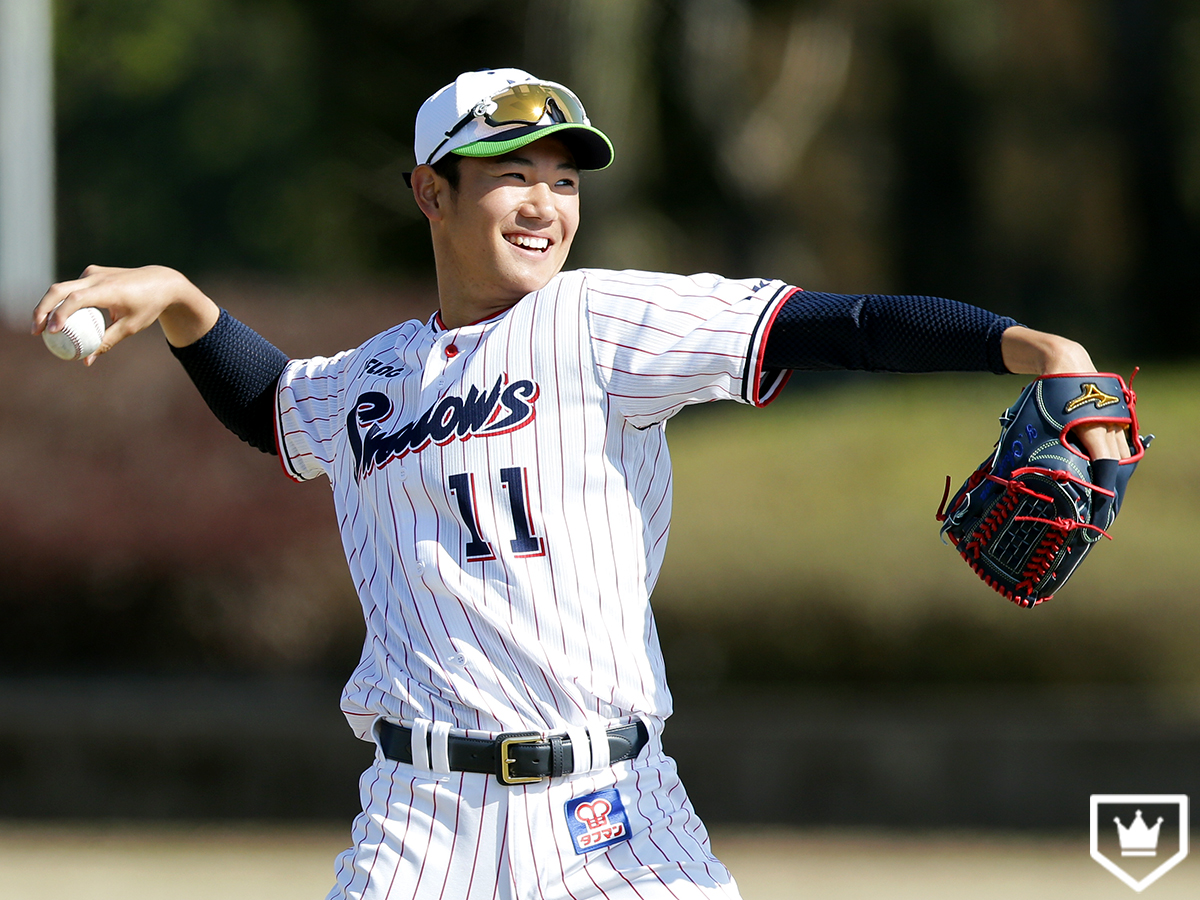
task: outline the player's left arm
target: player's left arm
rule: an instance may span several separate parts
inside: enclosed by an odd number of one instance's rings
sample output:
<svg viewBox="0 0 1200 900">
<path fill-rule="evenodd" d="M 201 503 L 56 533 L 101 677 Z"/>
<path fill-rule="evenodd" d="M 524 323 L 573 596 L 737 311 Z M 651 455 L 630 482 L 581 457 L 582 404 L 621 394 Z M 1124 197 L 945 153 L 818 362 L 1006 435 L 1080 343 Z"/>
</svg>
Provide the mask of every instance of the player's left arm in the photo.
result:
<svg viewBox="0 0 1200 900">
<path fill-rule="evenodd" d="M 1011 319 L 968 304 L 942 298 L 923 296 L 845 295 L 800 291 L 790 297 L 776 315 L 766 338 L 763 361 L 767 367 L 797 369 L 850 369 L 898 372 L 981 371 L 1038 375 L 1097 371 L 1086 349 L 1079 343 L 1060 336 L 1028 329 Z M 1076 432 L 1092 458 L 1125 458 L 1131 454 L 1120 430 L 1094 424 Z"/>
</svg>

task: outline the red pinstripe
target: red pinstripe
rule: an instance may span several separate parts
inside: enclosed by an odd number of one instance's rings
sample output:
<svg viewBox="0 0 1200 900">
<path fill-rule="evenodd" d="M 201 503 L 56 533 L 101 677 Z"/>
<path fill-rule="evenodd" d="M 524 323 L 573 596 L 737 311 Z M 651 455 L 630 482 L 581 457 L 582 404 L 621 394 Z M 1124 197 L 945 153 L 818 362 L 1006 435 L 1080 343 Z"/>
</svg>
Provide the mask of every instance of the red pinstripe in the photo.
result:
<svg viewBox="0 0 1200 900">
<path fill-rule="evenodd" d="M 656 372 L 652 374 L 655 379 L 666 378 L 728 377 L 738 377 L 736 373 L 729 368 L 717 371 L 676 373 L 670 372 Z M 601 366 L 605 371 L 637 376 L 647 374 L 612 366 Z M 656 395 L 648 393 L 644 395 L 632 395 L 612 394 L 618 397 L 630 396 L 645 397 Z"/>
<path fill-rule="evenodd" d="M 639 529 L 633 515 L 633 507 L 628 502 L 625 506 L 630 534 L 637 534 L 644 531 L 644 527 Z M 624 427 L 621 432 L 620 455 L 622 470 L 628 471 L 625 461 L 625 453 L 626 445 Z M 645 673 L 643 667 L 639 665 L 637 671 L 639 688 L 642 694 L 647 694 L 647 687 L 645 681 Z M 624 610 L 622 606 L 622 634 L 628 638 L 630 637 L 624 617 Z M 646 588 L 644 577 L 645 564 L 643 560 L 638 580 L 642 582 L 642 587 Z M 639 465 L 638 478 L 643 466 Z M 644 455 L 641 463 L 644 465 Z"/>
<path fill-rule="evenodd" d="M 560 306 L 561 290 L 555 286 L 555 299 L 551 306 L 551 333 L 557 337 L 559 332 L 558 317 Z M 561 381 L 556 377 L 553 381 L 554 396 L 559 421 L 563 420 L 562 392 Z M 559 340 L 552 341 L 551 352 L 553 370 L 557 376 L 562 371 L 559 355 Z M 579 595 L 581 591 L 578 566 L 569 566 L 565 569 L 573 576 L 575 584 L 575 596 Z M 561 494 L 564 497 L 568 496 L 565 467 L 559 465 Z M 576 553 L 569 529 L 565 529 L 564 539 L 568 546 L 568 557 L 574 558 Z M 561 627 L 561 616 L 559 629 L 564 655 L 567 651 L 567 636 L 566 629 Z M 586 429 L 583 437 L 586 445 Z M 584 712 L 581 705 L 578 712 Z M 535 438 L 539 432 L 535 432 Z"/>
<path fill-rule="evenodd" d="M 602 318 L 620 322 L 632 326 L 634 331 L 651 331 L 667 335 L 674 338 L 679 339 L 686 337 L 689 332 L 685 331 L 675 331 L 656 326 L 648 325 L 641 321 L 626 318 L 610 313 L 595 311 L 591 315 L 596 318 Z"/>
<path fill-rule="evenodd" d="M 556 858 L 558 862 L 561 881 L 564 888 L 571 900 L 577 900 L 568 883 L 566 868 L 563 858 L 563 849 L 558 841 L 553 840 L 549 842 L 554 849 Z M 553 819 L 555 814 L 554 808 L 550 798 L 549 791 L 545 795 L 548 818 Z"/>
<path fill-rule="evenodd" d="M 479 816 L 479 826 L 474 844 L 475 848 L 470 874 L 468 879 L 466 895 L 470 896 L 475 877 L 476 870 L 478 866 L 485 822 L 484 816 Z M 487 790 L 491 783 L 490 779 L 484 782 L 481 806 L 487 807 Z M 459 775 L 459 782 L 460 788 L 459 793 L 461 798 L 465 781 L 465 775 Z M 497 871 L 497 885 L 499 880 Z"/>
<path fill-rule="evenodd" d="M 674 348 L 667 348 L 657 355 L 651 352 L 635 346 L 604 338 L 594 337 L 594 341 L 630 350 L 648 356 L 661 356 L 668 353 L 692 356 L 719 356 L 744 361 L 745 356 L 721 351 L 697 351 Z"/>
<path fill-rule="evenodd" d="M 432 853 L 428 851 L 433 847 L 433 838 L 437 822 L 437 811 L 438 785 L 435 781 L 431 788 L 432 811 L 431 809 L 429 833 L 426 839 L 426 845 L 427 851 L 421 855 L 421 862 L 411 894 L 416 895 L 419 891 L 425 868 Z M 400 871 L 400 867 L 398 865 L 393 871 L 385 896 L 385 900 L 389 900 L 395 884 L 395 880 Z M 413 797 L 415 802 L 415 778 L 411 783 L 413 787 Z M 454 857 L 451 850 L 450 858 Z M 457 829 L 454 836 L 457 837 Z"/>
<path fill-rule="evenodd" d="M 507 846 L 508 829 L 507 828 L 502 832 L 501 843 L 497 856 L 499 860 L 504 860 Z M 499 873 L 498 871 L 496 880 L 494 884 L 493 900 L 499 897 Z M 511 866 L 510 868 L 510 878 L 511 876 Z"/>
<path fill-rule="evenodd" d="M 524 824 L 526 828 L 526 833 L 529 839 L 530 853 L 530 858 L 534 857 L 538 844 L 534 842 L 528 815 L 524 820 Z M 535 883 L 539 897 L 545 900 L 545 894 L 543 890 L 540 877 L 535 877 Z M 528 803 L 528 792 L 526 787 L 522 786 L 520 790 L 523 796 L 523 801 Z"/>
<path fill-rule="evenodd" d="M 595 539 L 592 528 L 592 518 L 587 513 L 588 482 L 590 471 L 586 466 L 582 471 L 581 502 L 584 510 L 583 523 L 588 537 L 586 548 L 591 567 L 591 571 L 594 578 L 598 575 L 596 563 L 595 548 Z M 585 382 L 582 354 L 577 357 L 577 365 L 580 389 Z M 588 433 L 588 422 L 585 414 L 582 427 L 583 435 L 583 443 L 586 448 L 589 444 Z M 591 644 L 590 640 L 585 642 L 587 653 L 589 668 L 594 668 Z M 585 635 L 589 633 L 586 622 L 586 614 L 581 608 L 580 613 Z M 609 637 L 609 649 L 615 660 L 615 650 Z M 566 474 L 564 466 L 564 479 Z M 598 712 L 598 708 L 593 707 Z"/>
<path fill-rule="evenodd" d="M 324 395 L 297 396 L 294 387 L 290 385 L 286 385 L 280 389 L 281 396 L 284 391 L 288 391 L 292 393 L 292 405 L 287 411 L 298 409 L 300 404 L 316 402 L 321 403 L 326 403 L 331 399 L 331 395 Z"/>
<path fill-rule="evenodd" d="M 631 843 L 629 846 L 629 852 L 637 862 L 653 874 L 673 897 L 678 898 L 678 896 L 658 874 L 657 870 L 651 866 L 647 866 L 638 856 Z M 634 804 L 638 811 L 645 819 L 649 820 L 648 816 L 641 812 L 641 805 L 644 799 L 644 795 L 640 788 L 641 769 L 635 770 L 635 791 L 637 795 L 637 799 Z M 673 858 L 664 852 L 660 846 L 648 830 L 647 837 L 651 843 L 660 854 L 664 860 L 670 860 Z M 680 872 L 686 876 L 686 873 L 680 864 Z M 689 856 L 689 861 L 692 861 L 691 854 L 685 854 Z M 661 788 L 661 776 L 660 774 L 659 783 Z M 682 851 L 682 844 L 680 848 Z"/>
<path fill-rule="evenodd" d="M 624 300 L 670 311 L 671 313 L 688 316 L 699 321 L 705 321 L 705 317 L 689 310 L 676 307 L 670 307 L 650 297 L 639 295 L 620 294 L 615 292 L 602 290 L 591 287 L 588 292 L 598 296 L 605 296 L 615 299 Z M 691 300 L 703 299 L 703 295 L 694 295 L 676 294 L 681 298 Z"/>
<path fill-rule="evenodd" d="M 693 332 L 742 333 L 734 329 L 714 329 L 705 325 L 699 326 L 684 332 L 675 332 L 659 327 L 649 326 L 642 320 L 625 318 L 612 313 L 593 311 L 592 316 L 612 319 L 634 326 L 636 330 L 648 329 L 681 337 Z M 699 321 L 708 321 L 704 316 L 680 307 L 672 307 L 635 297 L 600 291 L 591 291 L 596 295 L 642 303 L 677 314 L 686 315 Z M 732 303 L 721 298 L 708 298 L 697 296 L 688 298 L 693 300 L 716 299 L 725 304 L 725 308 L 721 310 L 720 315 L 750 316 L 757 318 L 756 312 L 734 309 Z"/>
<path fill-rule="evenodd" d="M 381 832 L 379 845 L 377 845 L 370 865 L 368 866 L 365 878 L 369 885 L 371 875 L 378 860 L 379 852 L 383 845 L 386 832 L 382 825 L 377 826 Z M 391 804 L 392 792 L 395 784 L 394 780 L 388 790 L 388 795 L 385 807 L 390 810 Z M 414 781 L 409 781 L 410 796 L 415 799 L 415 794 Z M 408 814 L 405 825 L 406 829 L 411 817 L 412 804 L 408 808 Z"/>
</svg>

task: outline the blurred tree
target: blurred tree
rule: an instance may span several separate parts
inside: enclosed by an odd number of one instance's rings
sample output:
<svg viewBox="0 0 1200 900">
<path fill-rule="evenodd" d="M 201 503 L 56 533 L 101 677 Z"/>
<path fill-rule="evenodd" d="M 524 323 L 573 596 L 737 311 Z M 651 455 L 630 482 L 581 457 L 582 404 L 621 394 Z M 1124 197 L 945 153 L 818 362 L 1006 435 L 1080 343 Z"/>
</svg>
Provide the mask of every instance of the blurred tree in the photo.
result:
<svg viewBox="0 0 1200 900">
<path fill-rule="evenodd" d="M 313 194 L 336 194 L 315 157 L 312 137 L 317 116 L 315 84 L 307 65 L 312 29 L 288 4 L 238 4 L 224 0 L 134 0 L 130 2 L 62 2 L 58 9 L 58 82 L 62 265 L 70 272 L 91 261 L 130 265 L 154 260 L 182 266 L 229 267 L 303 261 L 305 235 L 339 214 L 333 196 L 316 203 Z M 344 233 L 335 238 L 350 248 L 354 240 Z"/>
<path fill-rule="evenodd" d="M 780 276 L 820 290 L 941 292 L 1079 336 L 1098 350 L 1189 355 L 1200 325 L 1191 299 L 1199 282 L 1200 4 L 1193 0 L 893 0 L 521 0 L 502 6 L 471 0 L 427 4 L 404 0 L 58 0 L 60 260 L 65 275 L 91 262 L 133 264 L 159 260 L 197 274 L 213 270 L 339 278 L 429 273 L 428 234 L 400 177 L 410 165 L 411 120 L 423 97 L 464 69 L 514 64 L 575 86 L 618 146 L 614 169 L 585 179 L 585 215 L 574 263 Z"/>
<path fill-rule="evenodd" d="M 57 15 L 61 266 L 68 274 L 91 262 L 130 265 L 158 261 L 189 270 L 246 270 L 338 276 L 409 270 L 428 261 L 428 240 L 399 176 L 410 166 L 411 117 L 424 96 L 463 68 L 495 64 L 498 50 L 519 39 L 520 14 L 467 0 L 430 5 L 366 0 L 336 4 L 300 0 L 61 0 Z"/>
<path fill-rule="evenodd" d="M 1130 317 L 1132 340 L 1169 357 L 1194 356 L 1200 335 L 1200 205 L 1197 201 L 1197 137 L 1200 131 L 1200 4 L 1186 0 L 1113 0 L 1112 15 L 1115 113 L 1129 160 L 1131 202 L 1137 236 L 1137 257 L 1125 287 L 1126 303 L 1138 313 Z"/>
<path fill-rule="evenodd" d="M 971 152 L 978 139 L 980 116 L 984 113 L 981 96 L 939 47 L 928 17 L 901 15 L 890 33 L 895 70 L 890 128 L 895 149 L 895 167 L 891 211 L 897 281 L 908 291 L 963 298 L 978 297 L 983 291 L 977 268 L 962 266 L 962 260 L 979 256 L 979 199 L 971 169 Z"/>
</svg>

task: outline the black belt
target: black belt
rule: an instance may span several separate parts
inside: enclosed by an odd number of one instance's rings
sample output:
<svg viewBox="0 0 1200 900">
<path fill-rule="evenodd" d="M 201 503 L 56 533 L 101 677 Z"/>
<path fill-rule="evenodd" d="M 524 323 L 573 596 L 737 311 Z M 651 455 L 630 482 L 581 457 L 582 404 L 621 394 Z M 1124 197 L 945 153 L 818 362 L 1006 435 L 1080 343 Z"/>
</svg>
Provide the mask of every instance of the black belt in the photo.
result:
<svg viewBox="0 0 1200 900">
<path fill-rule="evenodd" d="M 494 774 L 501 784 L 510 785 L 528 783 L 572 773 L 574 769 L 574 755 L 571 739 L 564 735 L 551 735 L 544 738 L 541 732 L 503 733 L 493 739 L 448 735 L 448 757 L 451 770 L 456 771 Z M 611 763 L 617 763 L 636 757 L 649 740 L 646 726 L 640 721 L 612 728 L 607 731 Z M 380 746 L 385 757 L 401 763 L 412 764 L 411 729 L 381 719 L 378 730 Z"/>
</svg>

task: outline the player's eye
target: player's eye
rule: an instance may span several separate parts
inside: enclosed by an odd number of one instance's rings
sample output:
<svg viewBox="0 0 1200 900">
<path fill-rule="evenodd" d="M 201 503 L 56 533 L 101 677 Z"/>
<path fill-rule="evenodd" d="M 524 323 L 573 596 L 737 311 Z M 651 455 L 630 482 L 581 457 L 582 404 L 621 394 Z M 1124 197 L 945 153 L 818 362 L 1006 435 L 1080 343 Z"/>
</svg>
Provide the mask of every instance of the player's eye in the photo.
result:
<svg viewBox="0 0 1200 900">
<path fill-rule="evenodd" d="M 515 178 L 523 182 L 526 180 L 524 174 L 520 172 L 512 171 L 511 172 L 507 172 L 501 177 L 510 177 Z"/>
</svg>

